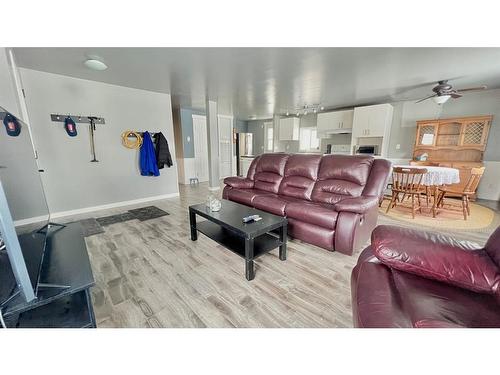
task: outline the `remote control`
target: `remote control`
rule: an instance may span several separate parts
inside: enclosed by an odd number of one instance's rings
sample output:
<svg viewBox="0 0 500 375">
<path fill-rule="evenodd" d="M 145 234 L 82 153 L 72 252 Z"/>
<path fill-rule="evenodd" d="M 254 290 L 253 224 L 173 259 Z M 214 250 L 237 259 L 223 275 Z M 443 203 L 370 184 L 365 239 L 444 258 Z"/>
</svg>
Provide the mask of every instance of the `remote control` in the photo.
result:
<svg viewBox="0 0 500 375">
<path fill-rule="evenodd" d="M 245 217 L 241 220 L 243 220 L 243 223 L 248 223 L 253 221 L 257 221 L 256 219 L 260 220 L 261 219 L 259 215 L 252 215 Z"/>
</svg>

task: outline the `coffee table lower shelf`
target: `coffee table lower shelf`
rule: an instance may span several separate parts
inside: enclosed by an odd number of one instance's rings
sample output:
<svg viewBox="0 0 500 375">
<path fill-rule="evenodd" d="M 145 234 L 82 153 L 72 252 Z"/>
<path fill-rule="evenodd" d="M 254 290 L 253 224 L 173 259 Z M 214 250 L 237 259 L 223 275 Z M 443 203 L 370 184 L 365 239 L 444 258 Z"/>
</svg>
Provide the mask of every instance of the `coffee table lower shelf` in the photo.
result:
<svg viewBox="0 0 500 375">
<path fill-rule="evenodd" d="M 243 258 L 245 258 L 245 238 L 238 235 L 232 231 L 222 227 L 219 225 L 207 220 L 196 223 L 196 229 L 201 233 L 238 255 Z M 283 244 L 278 237 L 272 234 L 267 233 L 254 238 L 254 254 L 253 259 L 257 258 L 257 257 L 279 247 Z"/>
</svg>

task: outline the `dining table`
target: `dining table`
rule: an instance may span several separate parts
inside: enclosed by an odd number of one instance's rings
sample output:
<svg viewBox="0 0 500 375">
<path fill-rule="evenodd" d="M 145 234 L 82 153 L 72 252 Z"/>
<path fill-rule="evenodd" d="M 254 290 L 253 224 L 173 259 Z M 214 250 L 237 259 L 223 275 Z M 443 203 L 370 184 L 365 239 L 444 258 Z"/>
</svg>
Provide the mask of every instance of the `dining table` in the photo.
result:
<svg viewBox="0 0 500 375">
<path fill-rule="evenodd" d="M 433 196 L 432 214 L 435 219 L 437 212 L 437 199 L 440 186 L 447 185 L 456 184 L 460 182 L 460 177 L 458 169 L 449 167 L 431 166 L 402 165 L 395 165 L 395 167 L 409 168 L 413 168 L 426 169 L 427 173 L 423 174 L 422 178 L 421 185 L 428 187 L 431 192 Z"/>
</svg>

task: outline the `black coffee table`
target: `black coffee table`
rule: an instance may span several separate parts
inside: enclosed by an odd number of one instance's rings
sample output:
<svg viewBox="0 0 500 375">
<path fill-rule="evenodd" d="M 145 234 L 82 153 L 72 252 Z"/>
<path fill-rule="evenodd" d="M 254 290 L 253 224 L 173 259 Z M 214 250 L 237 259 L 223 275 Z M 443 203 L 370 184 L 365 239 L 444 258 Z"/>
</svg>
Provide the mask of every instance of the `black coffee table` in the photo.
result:
<svg viewBox="0 0 500 375">
<path fill-rule="evenodd" d="M 197 241 L 197 232 L 202 233 L 213 240 L 245 259 L 246 266 L 245 270 L 247 280 L 251 280 L 255 277 L 254 268 L 254 259 L 278 247 L 280 260 L 286 261 L 287 219 L 234 202 L 223 199 L 221 211 L 213 212 L 204 204 L 193 205 L 189 207 L 191 234 L 191 240 Z M 242 222 L 242 217 L 259 214 L 263 220 L 246 224 Z M 208 220 L 196 223 L 196 214 Z M 269 233 L 276 230 L 277 234 Z"/>
</svg>

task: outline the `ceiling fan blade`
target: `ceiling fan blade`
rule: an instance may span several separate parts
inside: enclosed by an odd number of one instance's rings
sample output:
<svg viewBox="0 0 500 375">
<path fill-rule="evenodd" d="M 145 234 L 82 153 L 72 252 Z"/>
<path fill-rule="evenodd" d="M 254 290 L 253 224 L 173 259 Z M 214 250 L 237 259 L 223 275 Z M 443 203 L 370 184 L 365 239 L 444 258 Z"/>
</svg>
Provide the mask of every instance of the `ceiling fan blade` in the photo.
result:
<svg viewBox="0 0 500 375">
<path fill-rule="evenodd" d="M 451 97 L 455 99 L 458 98 L 462 97 L 463 95 L 460 93 L 456 92 L 452 92 L 451 94 L 450 92 Z"/>
<path fill-rule="evenodd" d="M 437 96 L 437 94 L 433 94 L 435 95 L 431 95 L 427 97 L 421 99 L 415 102 L 418 103 L 419 103 L 431 98 Z"/>
<path fill-rule="evenodd" d="M 487 86 L 485 85 L 481 85 L 483 86 L 468 88 L 455 90 L 460 93 L 463 92 L 474 91 L 478 91 L 487 89 Z"/>
</svg>

